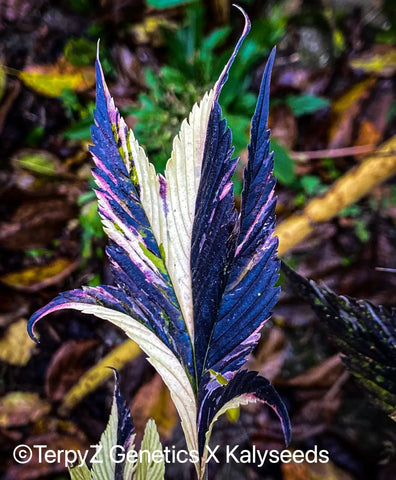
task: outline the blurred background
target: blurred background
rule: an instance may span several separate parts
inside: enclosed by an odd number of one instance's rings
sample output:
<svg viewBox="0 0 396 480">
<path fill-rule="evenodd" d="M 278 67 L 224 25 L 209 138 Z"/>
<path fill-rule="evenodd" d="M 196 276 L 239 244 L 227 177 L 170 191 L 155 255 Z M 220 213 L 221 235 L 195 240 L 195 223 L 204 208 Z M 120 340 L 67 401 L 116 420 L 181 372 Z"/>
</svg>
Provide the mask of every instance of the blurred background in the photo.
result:
<svg viewBox="0 0 396 480">
<path fill-rule="evenodd" d="M 158 171 L 162 172 L 171 151 L 173 137 L 194 103 L 215 83 L 243 28 L 243 17 L 228 1 L 132 0 L 0 0 L 0 478 L 4 480 L 67 479 L 69 475 L 61 465 L 32 463 L 23 467 L 12 460 L 12 448 L 18 444 L 47 444 L 55 448 L 83 449 L 99 440 L 109 414 L 113 383 L 107 364 L 120 368 L 121 390 L 131 408 L 139 438 L 148 418 L 155 417 L 164 444 L 183 448 L 182 433 L 166 388 L 132 342 L 126 342 L 122 333 L 105 322 L 67 310 L 42 321 L 38 327 L 41 343 L 36 345 L 26 335 L 27 318 L 61 291 L 77 287 L 112 282 L 104 250 L 106 241 L 97 212 L 90 173 L 91 161 L 88 150 L 95 98 L 94 64 L 98 38 L 102 65 L 115 102 Z M 271 87 L 270 124 L 277 176 L 278 222 L 288 221 L 286 232 L 279 232 L 281 257 L 307 277 L 324 282 L 337 292 L 387 305 L 395 304 L 396 231 L 395 140 L 396 11 L 393 0 L 290 0 L 278 1 L 238 0 L 251 18 L 252 28 L 239 53 L 219 101 L 233 133 L 233 142 L 241 163 L 234 179 L 236 192 L 240 194 L 250 123 L 265 62 L 272 46 L 278 46 Z M 367 398 L 345 370 L 337 350 L 312 312 L 286 288 L 249 365 L 273 381 L 289 409 L 293 427 L 293 449 L 317 446 L 329 450 L 331 462 L 324 465 L 307 463 L 264 466 L 260 469 L 247 465 L 211 465 L 212 479 L 254 479 L 391 480 L 396 478 L 396 434 L 394 423 Z M 263 406 L 249 406 L 222 418 L 215 427 L 212 444 L 234 442 L 261 448 L 284 448 L 278 420 Z M 312 199 L 320 199 L 318 218 L 309 218 L 309 228 L 300 238 L 287 238 L 287 232 L 299 231 L 298 223 Z M 167 478 L 181 480 L 195 478 L 187 465 L 168 465 Z M 328 195 L 345 176 L 350 183 L 340 204 Z M 370 162 L 369 173 L 354 175 L 349 172 Z"/>
</svg>

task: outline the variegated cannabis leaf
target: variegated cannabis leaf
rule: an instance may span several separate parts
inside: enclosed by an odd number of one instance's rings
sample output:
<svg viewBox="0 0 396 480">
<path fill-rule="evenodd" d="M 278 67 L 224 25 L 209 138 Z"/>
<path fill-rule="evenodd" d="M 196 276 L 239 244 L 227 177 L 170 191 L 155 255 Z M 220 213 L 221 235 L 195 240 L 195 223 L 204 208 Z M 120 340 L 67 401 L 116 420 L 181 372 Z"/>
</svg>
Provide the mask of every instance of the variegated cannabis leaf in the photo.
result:
<svg viewBox="0 0 396 480">
<path fill-rule="evenodd" d="M 162 452 L 162 448 L 155 423 L 152 419 L 148 420 L 141 445 L 144 454 L 139 459 L 139 453 L 135 449 L 134 441 L 135 437 L 133 422 L 128 409 L 120 393 L 118 372 L 114 371 L 115 375 L 115 384 L 112 408 L 109 420 L 93 458 L 93 467 L 91 472 L 85 463 L 69 469 L 71 480 L 163 480 L 165 472 L 165 461 L 163 456 L 159 461 L 157 453 Z"/>
<path fill-rule="evenodd" d="M 326 286 L 320 286 L 312 280 L 307 280 L 282 262 L 282 270 L 289 281 L 292 288 L 303 300 L 307 301 L 318 316 L 340 350 L 343 355 L 343 361 L 361 386 L 369 393 L 374 402 L 394 420 L 396 419 L 396 308 L 389 309 L 385 307 L 375 305 L 370 302 L 346 296 L 338 296 Z"/>
<path fill-rule="evenodd" d="M 269 132 L 267 128 L 269 101 L 269 83 L 275 52 L 271 53 L 263 77 L 256 109 L 252 121 L 247 166 L 245 170 L 241 212 L 235 209 L 232 178 L 237 162 L 232 156 L 231 133 L 221 115 L 218 99 L 230 67 L 250 27 L 246 14 L 244 31 L 217 83 L 192 110 L 173 143 L 173 149 L 164 176 L 158 175 L 117 110 L 106 86 L 99 59 L 96 64 L 97 78 L 97 96 L 95 124 L 92 128 L 94 175 L 100 215 L 110 242 L 107 253 L 111 263 L 115 286 L 105 285 L 62 293 L 30 319 L 29 327 L 32 335 L 34 324 L 46 314 L 65 308 L 71 308 L 105 319 L 122 328 L 128 336 L 137 342 L 167 384 L 181 419 L 188 448 L 199 452 L 202 463 L 195 465 L 200 478 L 204 475 L 206 448 L 214 422 L 227 408 L 257 400 L 269 404 L 280 417 L 287 443 L 290 438 L 290 423 L 284 403 L 270 383 L 256 373 L 240 369 L 260 337 L 260 331 L 277 299 L 279 288 L 275 286 L 278 277 L 277 240 L 274 236 L 275 208 L 273 162 L 269 149 Z"/>
</svg>

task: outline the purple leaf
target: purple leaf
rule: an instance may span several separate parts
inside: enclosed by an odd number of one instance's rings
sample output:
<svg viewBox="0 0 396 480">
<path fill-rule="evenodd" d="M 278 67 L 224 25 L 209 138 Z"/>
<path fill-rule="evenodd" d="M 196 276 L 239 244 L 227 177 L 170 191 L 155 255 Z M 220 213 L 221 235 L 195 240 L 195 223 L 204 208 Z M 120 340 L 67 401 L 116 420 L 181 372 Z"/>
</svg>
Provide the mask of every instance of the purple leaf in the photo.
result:
<svg viewBox="0 0 396 480">
<path fill-rule="evenodd" d="M 110 261 L 115 284 L 64 292 L 33 315 L 29 322 L 29 331 L 32 336 L 35 323 L 47 313 L 70 307 L 106 319 L 120 327 L 141 346 L 168 386 L 181 418 L 188 448 L 203 450 L 217 416 L 231 406 L 258 400 L 270 405 L 280 417 L 287 442 L 290 438 L 290 424 L 284 404 L 270 383 L 255 372 L 239 371 L 259 339 L 260 331 L 277 299 L 279 288 L 274 286 L 278 277 L 277 240 L 274 236 L 275 210 L 273 160 L 269 150 L 269 132 L 267 128 L 270 77 L 275 51 L 271 54 L 265 70 L 252 126 L 240 213 L 235 210 L 232 177 L 238 160 L 232 158 L 231 133 L 222 117 L 218 99 L 232 63 L 251 26 L 245 12 L 244 31 L 216 84 L 193 109 L 174 141 L 173 148 L 164 176 L 158 176 L 116 108 L 105 83 L 99 59 L 96 64 L 97 80 L 97 103 L 92 130 L 94 170 L 99 213 L 110 243 L 106 251 Z M 213 376 L 224 379 L 226 385 L 221 385 Z M 201 477 L 204 471 L 197 465 L 197 471 Z"/>
<path fill-rule="evenodd" d="M 210 374 L 207 374 L 204 384 L 199 391 L 199 400 L 200 408 L 198 414 L 198 428 L 199 450 L 201 458 L 204 454 L 205 446 L 209 443 L 205 437 L 207 431 L 211 431 L 214 422 L 219 415 L 219 412 L 224 413 L 227 408 L 234 408 L 240 404 L 244 404 L 258 401 L 267 404 L 273 409 L 280 419 L 282 426 L 286 444 L 289 444 L 291 439 L 291 427 L 289 417 L 285 406 L 279 395 L 269 381 L 254 371 L 241 370 L 224 386 L 220 385 L 216 380 L 210 380 Z"/>
<path fill-rule="evenodd" d="M 224 287 L 222 301 L 216 303 L 218 310 L 212 322 L 206 321 L 212 328 L 205 358 L 204 370 L 214 369 L 224 375 L 228 372 L 236 372 L 245 362 L 247 356 L 259 339 L 259 331 L 269 316 L 272 308 L 276 302 L 280 289 L 274 286 L 278 278 L 279 264 L 276 258 L 277 239 L 273 236 L 275 223 L 275 208 L 273 166 L 272 154 L 269 153 L 269 133 L 267 127 L 270 75 L 274 60 L 275 50 L 273 50 L 266 66 L 255 113 L 252 122 L 248 164 L 244 173 L 244 187 L 242 195 L 242 207 L 239 219 L 236 245 L 232 246 L 233 238 L 231 226 L 227 230 L 222 226 L 224 234 L 228 232 L 228 241 L 216 245 L 219 256 L 228 259 L 224 262 L 223 277 L 219 283 Z M 226 252 L 230 252 L 235 247 L 235 252 L 232 264 Z M 200 288 L 209 289 L 211 284 L 207 282 Z M 232 214 L 229 206 L 228 213 L 231 219 Z M 212 143 L 208 141 L 209 148 Z"/>
</svg>

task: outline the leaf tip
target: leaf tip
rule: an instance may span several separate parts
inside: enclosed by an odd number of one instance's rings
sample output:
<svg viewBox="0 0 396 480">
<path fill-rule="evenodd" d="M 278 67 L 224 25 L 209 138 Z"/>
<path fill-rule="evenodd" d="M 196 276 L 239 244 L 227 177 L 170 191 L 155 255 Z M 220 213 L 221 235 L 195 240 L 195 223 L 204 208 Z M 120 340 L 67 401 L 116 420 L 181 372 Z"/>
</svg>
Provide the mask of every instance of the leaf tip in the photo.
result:
<svg viewBox="0 0 396 480">
<path fill-rule="evenodd" d="M 32 340 L 38 344 L 39 342 L 40 344 L 39 338 L 35 335 L 34 330 L 35 325 L 37 322 L 41 317 L 37 315 L 37 311 L 35 314 L 31 316 L 28 322 L 27 329 L 28 334 Z"/>
<path fill-rule="evenodd" d="M 245 21 L 245 25 L 244 30 L 242 34 L 242 36 L 246 35 L 250 30 L 251 26 L 251 23 L 249 18 L 247 14 L 243 8 L 237 4 L 233 3 L 232 6 L 236 8 L 243 14 Z"/>
<path fill-rule="evenodd" d="M 100 60 L 100 39 L 98 39 L 97 46 L 97 51 L 95 64 L 96 78 L 96 88 L 97 94 L 96 92 L 97 97 L 101 97 L 100 96 L 101 91 L 106 92 L 107 89 L 103 71 L 102 66 Z"/>
<path fill-rule="evenodd" d="M 235 47 L 233 52 L 223 70 L 218 80 L 215 85 L 215 100 L 217 101 L 220 95 L 223 86 L 227 80 L 228 76 L 229 70 L 242 44 L 249 32 L 251 27 L 251 23 L 249 18 L 245 11 L 239 5 L 233 4 L 233 6 L 240 10 L 244 17 L 245 21 L 244 28 L 240 37 Z"/>
<path fill-rule="evenodd" d="M 108 365 L 105 367 L 113 371 L 114 377 L 117 384 L 118 384 L 119 380 L 119 374 L 117 369 L 116 368 L 109 365 Z"/>
</svg>

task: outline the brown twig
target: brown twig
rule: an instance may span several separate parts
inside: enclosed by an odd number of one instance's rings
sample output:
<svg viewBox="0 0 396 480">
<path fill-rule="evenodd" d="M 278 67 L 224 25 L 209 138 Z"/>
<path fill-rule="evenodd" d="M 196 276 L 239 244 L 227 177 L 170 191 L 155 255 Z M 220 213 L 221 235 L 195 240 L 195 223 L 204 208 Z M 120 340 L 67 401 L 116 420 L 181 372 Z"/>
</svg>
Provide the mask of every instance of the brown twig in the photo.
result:
<svg viewBox="0 0 396 480">
<path fill-rule="evenodd" d="M 350 147 L 341 148 L 337 149 L 328 149 L 312 151 L 298 152 L 294 151 L 290 152 L 291 157 L 295 160 L 299 162 L 304 162 L 315 159 L 328 158 L 335 158 L 349 156 L 353 156 L 363 154 L 367 154 L 373 152 L 376 145 L 370 144 L 368 145 L 362 145 Z"/>
</svg>

